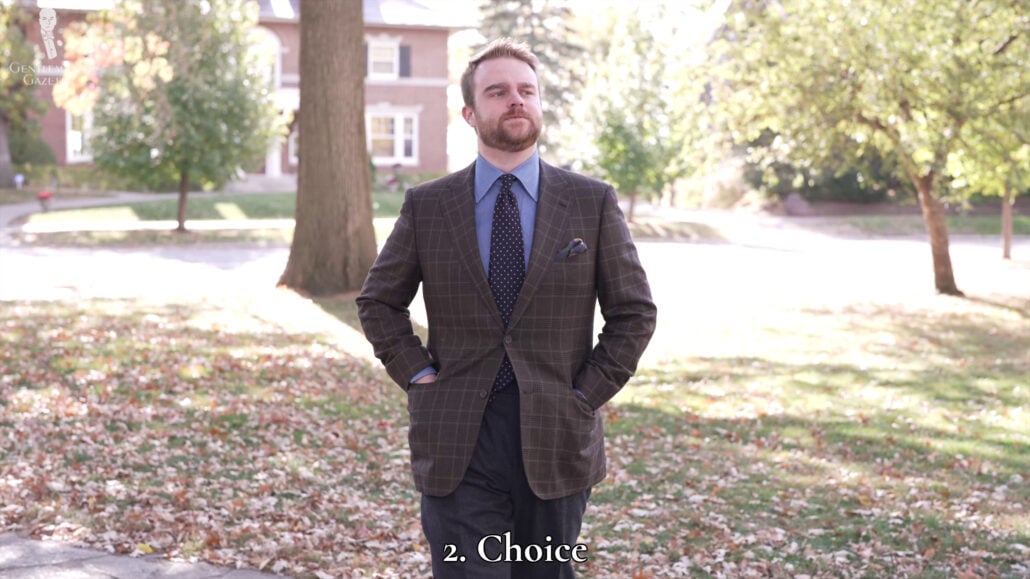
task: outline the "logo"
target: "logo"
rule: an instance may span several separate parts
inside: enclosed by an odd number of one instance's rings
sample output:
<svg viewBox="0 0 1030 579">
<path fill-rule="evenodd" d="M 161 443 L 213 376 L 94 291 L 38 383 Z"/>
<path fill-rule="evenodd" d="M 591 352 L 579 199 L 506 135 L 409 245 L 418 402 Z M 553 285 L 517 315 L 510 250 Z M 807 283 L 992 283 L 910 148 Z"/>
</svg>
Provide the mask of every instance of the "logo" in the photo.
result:
<svg viewBox="0 0 1030 579">
<path fill-rule="evenodd" d="M 39 20 L 43 45 L 48 60 L 56 58 L 57 54 L 56 46 L 54 38 L 54 32 L 57 22 L 57 16 L 54 8 L 42 8 L 39 13 Z"/>
</svg>

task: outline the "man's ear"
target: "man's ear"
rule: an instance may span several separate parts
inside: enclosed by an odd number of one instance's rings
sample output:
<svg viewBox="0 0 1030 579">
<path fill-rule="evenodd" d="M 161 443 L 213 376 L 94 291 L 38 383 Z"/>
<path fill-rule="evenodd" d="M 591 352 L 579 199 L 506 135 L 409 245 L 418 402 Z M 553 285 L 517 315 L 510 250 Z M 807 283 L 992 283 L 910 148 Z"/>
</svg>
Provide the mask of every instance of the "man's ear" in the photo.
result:
<svg viewBox="0 0 1030 579">
<path fill-rule="evenodd" d="M 476 127 L 476 122 L 474 108 L 467 106 L 463 106 L 461 112 L 464 119 L 467 123 L 474 128 Z"/>
</svg>

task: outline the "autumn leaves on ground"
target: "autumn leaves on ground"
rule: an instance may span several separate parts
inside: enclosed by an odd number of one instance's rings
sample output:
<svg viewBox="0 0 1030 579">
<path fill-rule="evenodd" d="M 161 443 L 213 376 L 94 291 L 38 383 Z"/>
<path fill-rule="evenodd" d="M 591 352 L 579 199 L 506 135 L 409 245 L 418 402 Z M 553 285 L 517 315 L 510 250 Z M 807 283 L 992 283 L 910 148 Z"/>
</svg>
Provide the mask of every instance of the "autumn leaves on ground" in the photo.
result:
<svg viewBox="0 0 1030 579">
<path fill-rule="evenodd" d="M 841 577 L 1012 577 L 1030 574 L 1030 394 L 1026 296 L 1014 292 L 987 300 L 934 297 L 889 304 L 863 303 L 837 309 L 770 310 L 711 340 L 724 340 L 735 356 L 672 358 L 646 365 L 605 412 L 609 437 L 609 477 L 593 494 L 582 537 L 591 559 L 579 569 L 582 577 L 786 576 Z M 405 399 L 376 366 L 332 332 L 299 329 L 256 314 L 252 302 L 85 301 L 81 302 L 7 302 L 0 311 L 0 364 L 0 523 L 3 529 L 126 553 L 163 553 L 170 557 L 265 569 L 300 577 L 427 576 L 429 566 L 407 464 Z M 304 304 L 341 327 L 354 323 L 350 300 Z M 302 307 L 290 292 L 276 292 L 286 307 Z"/>
</svg>

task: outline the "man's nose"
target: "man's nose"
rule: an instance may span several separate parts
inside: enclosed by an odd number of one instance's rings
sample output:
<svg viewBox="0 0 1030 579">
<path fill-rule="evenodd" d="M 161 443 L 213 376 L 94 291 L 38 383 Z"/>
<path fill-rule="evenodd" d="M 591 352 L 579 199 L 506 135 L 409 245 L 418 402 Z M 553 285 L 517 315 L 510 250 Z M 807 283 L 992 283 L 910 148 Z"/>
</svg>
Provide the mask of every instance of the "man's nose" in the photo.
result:
<svg viewBox="0 0 1030 579">
<path fill-rule="evenodd" d="M 509 102 L 509 107 L 524 107 L 525 101 L 521 95 L 516 91 L 512 93 L 512 96 Z"/>
</svg>

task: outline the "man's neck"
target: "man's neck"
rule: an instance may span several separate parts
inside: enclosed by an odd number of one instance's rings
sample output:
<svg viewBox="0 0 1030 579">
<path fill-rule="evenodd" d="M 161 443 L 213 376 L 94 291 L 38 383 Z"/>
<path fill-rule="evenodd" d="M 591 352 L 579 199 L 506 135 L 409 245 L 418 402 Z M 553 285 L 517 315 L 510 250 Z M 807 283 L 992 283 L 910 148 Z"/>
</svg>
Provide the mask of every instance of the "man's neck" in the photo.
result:
<svg viewBox="0 0 1030 579">
<path fill-rule="evenodd" d="M 480 143 L 479 148 L 479 153 L 488 161 L 504 173 L 508 173 L 520 165 L 532 156 L 536 150 L 536 144 L 522 151 L 512 152 L 503 151 L 486 146 Z"/>
</svg>

